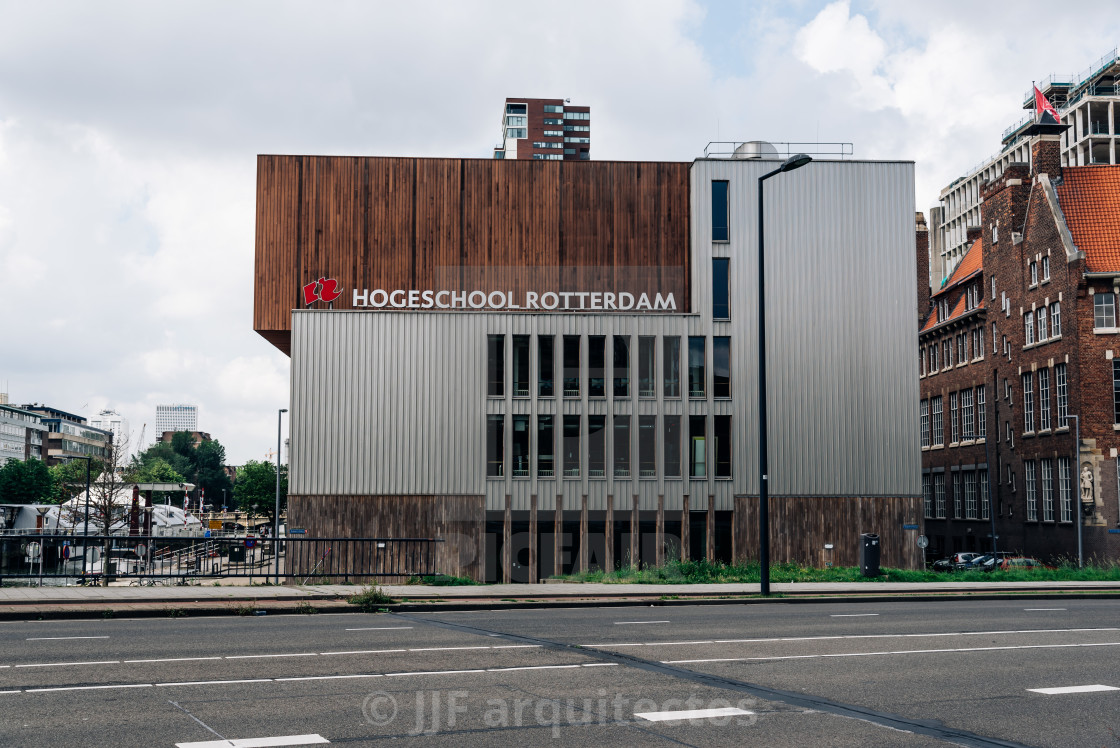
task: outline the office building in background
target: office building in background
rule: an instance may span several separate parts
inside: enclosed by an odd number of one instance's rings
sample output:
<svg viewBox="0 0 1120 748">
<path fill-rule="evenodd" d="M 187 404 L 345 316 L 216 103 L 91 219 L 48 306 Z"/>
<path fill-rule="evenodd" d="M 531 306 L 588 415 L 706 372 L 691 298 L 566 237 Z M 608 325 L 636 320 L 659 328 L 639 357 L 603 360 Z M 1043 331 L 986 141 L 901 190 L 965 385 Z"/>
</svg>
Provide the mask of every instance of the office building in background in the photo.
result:
<svg viewBox="0 0 1120 748">
<path fill-rule="evenodd" d="M 507 98 L 504 106 L 502 118 L 502 145 L 495 147 L 494 159 L 547 160 L 590 160 L 590 108 L 586 106 L 573 106 L 563 99 Z"/>
</svg>

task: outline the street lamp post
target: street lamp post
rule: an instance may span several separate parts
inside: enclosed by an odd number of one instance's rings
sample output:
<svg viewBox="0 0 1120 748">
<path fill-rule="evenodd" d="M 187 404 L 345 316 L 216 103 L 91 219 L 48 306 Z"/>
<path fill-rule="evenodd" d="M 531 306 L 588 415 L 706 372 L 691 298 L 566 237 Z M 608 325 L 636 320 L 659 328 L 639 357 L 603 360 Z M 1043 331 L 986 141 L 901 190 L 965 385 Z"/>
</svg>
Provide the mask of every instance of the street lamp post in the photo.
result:
<svg viewBox="0 0 1120 748">
<path fill-rule="evenodd" d="M 1071 470 L 1070 487 L 1072 493 L 1075 485 L 1079 486 L 1080 474 L 1080 449 L 1079 426 L 1079 416 L 1073 415 L 1067 415 L 1066 420 L 1075 420 L 1075 440 L 1074 463 Z M 1083 567 L 1083 537 L 1082 533 L 1083 519 L 1083 507 L 1079 490 L 1076 497 L 1076 506 L 1075 516 L 1077 527 L 1078 561 L 1079 569 Z M 1075 498 L 1071 495 L 1071 501 Z"/>
<path fill-rule="evenodd" d="M 275 584 L 279 585 L 279 532 L 280 492 L 281 449 L 282 443 L 282 415 L 287 412 L 287 409 L 279 409 L 278 416 L 278 441 L 276 475 L 276 490 L 274 514 L 273 551 L 275 559 Z"/>
<path fill-rule="evenodd" d="M 770 593 L 768 495 L 767 424 L 766 356 L 765 293 L 764 214 L 764 181 L 778 174 L 796 169 L 809 163 L 813 159 L 805 154 L 797 154 L 790 157 L 777 168 L 758 178 L 758 342 L 759 422 L 759 553 L 761 572 L 761 594 L 767 597 Z"/>
</svg>

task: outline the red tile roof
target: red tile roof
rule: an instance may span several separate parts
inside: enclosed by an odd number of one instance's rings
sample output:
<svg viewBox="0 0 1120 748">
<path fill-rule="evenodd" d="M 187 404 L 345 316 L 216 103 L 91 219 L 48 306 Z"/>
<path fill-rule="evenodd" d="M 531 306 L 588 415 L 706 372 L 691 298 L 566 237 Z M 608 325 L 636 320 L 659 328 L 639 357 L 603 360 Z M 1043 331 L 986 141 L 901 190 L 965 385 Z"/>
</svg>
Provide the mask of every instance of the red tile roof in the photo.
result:
<svg viewBox="0 0 1120 748">
<path fill-rule="evenodd" d="M 1091 272 L 1120 272 L 1120 166 L 1103 166 L 1064 167 L 1061 184 L 1055 185 L 1059 203 L 1076 247 L 1086 254 L 1086 269 Z"/>
<path fill-rule="evenodd" d="M 959 263 L 947 282 L 933 293 L 934 297 L 944 294 L 960 283 L 982 270 L 982 256 L 981 239 L 977 238 L 973 243 Z"/>
<path fill-rule="evenodd" d="M 942 324 L 946 323 L 963 316 L 966 314 L 965 308 L 966 298 L 963 293 L 951 311 L 947 318 L 943 320 L 938 319 L 937 307 L 935 306 L 929 318 L 919 331 L 921 333 L 928 331 Z M 985 300 L 981 299 L 978 305 L 975 309 L 981 309 L 985 308 Z M 970 313 L 974 310 L 969 310 Z"/>
</svg>

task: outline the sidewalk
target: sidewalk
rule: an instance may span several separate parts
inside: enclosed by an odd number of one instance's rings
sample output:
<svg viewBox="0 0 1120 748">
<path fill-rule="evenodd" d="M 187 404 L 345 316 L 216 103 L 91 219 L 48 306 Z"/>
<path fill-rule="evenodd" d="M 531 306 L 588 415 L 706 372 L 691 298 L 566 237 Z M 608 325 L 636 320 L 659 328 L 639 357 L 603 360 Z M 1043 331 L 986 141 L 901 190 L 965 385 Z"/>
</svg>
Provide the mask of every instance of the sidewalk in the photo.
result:
<svg viewBox="0 0 1120 748">
<path fill-rule="evenodd" d="M 358 585 L 263 586 L 222 586 L 96 587 L 0 587 L 0 620 L 47 618 L 252 614 L 256 611 L 282 612 L 355 611 L 345 600 L 365 588 Z M 452 587 L 413 585 L 382 585 L 382 591 L 399 602 L 386 606 L 394 610 L 537 607 L 542 604 L 577 606 L 604 604 L 663 604 L 759 602 L 759 584 L 584 584 L 507 584 Z M 1120 582 L 1017 582 L 999 583 L 953 582 L 921 583 L 852 582 L 844 583 L 773 583 L 774 602 L 807 602 L 818 600 L 956 599 L 962 597 L 986 599 L 1001 598 L 1011 594 L 1030 597 L 1069 596 L 1120 598 Z"/>
</svg>

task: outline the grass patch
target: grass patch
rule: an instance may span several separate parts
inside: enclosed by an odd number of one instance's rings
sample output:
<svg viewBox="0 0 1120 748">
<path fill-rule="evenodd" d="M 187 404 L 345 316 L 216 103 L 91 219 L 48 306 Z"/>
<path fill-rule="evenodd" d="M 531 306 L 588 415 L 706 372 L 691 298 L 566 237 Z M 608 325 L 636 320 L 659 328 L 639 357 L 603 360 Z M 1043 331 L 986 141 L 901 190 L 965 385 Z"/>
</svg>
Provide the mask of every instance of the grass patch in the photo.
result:
<svg viewBox="0 0 1120 748">
<path fill-rule="evenodd" d="M 297 603 L 295 607 L 295 612 L 299 614 L 316 614 L 320 611 L 309 602 L 302 600 Z"/>
<path fill-rule="evenodd" d="M 863 577 L 858 567 L 813 568 L 791 563 L 770 564 L 770 578 L 772 583 L 817 582 L 858 582 L 875 581 L 898 582 L 1002 582 L 1025 581 L 1120 581 L 1120 563 L 1089 565 L 1079 570 L 1075 563 L 1063 562 L 1057 568 L 1031 570 L 944 572 L 883 568 L 879 577 Z M 626 567 L 609 573 L 597 570 L 557 578 L 579 582 L 654 584 L 755 583 L 760 582 L 761 572 L 759 563 L 730 564 L 702 561 L 671 561 L 659 567 Z"/>
<path fill-rule="evenodd" d="M 257 610 L 252 604 L 241 604 L 234 606 L 235 613 L 239 616 L 251 616 L 256 614 Z"/>
<path fill-rule="evenodd" d="M 385 605 L 395 603 L 394 599 L 384 593 L 379 586 L 371 586 L 348 598 L 348 603 L 356 606 L 363 612 L 378 612 L 381 607 Z"/>
</svg>

